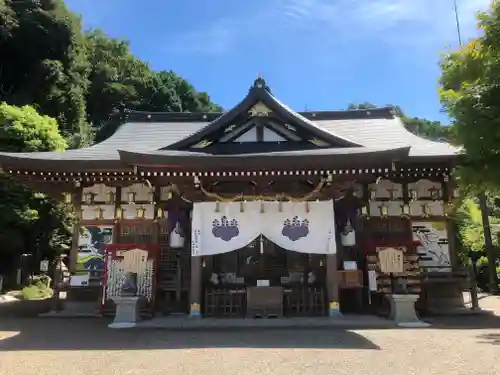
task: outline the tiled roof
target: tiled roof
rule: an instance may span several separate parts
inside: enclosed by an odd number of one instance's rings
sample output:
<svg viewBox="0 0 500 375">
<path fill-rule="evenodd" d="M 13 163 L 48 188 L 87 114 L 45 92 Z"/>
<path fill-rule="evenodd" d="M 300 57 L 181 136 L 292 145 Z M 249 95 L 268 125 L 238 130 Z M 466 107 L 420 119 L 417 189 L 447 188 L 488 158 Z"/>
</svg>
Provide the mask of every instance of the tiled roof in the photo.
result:
<svg viewBox="0 0 500 375">
<path fill-rule="evenodd" d="M 404 126 L 400 118 L 394 117 L 395 118 L 375 119 L 335 120 L 324 120 L 316 121 L 316 124 L 329 132 L 333 132 L 354 142 L 361 144 L 366 147 L 382 147 L 393 148 L 411 146 L 410 152 L 410 156 L 416 157 L 423 156 L 442 156 L 455 155 L 459 153 L 460 149 L 452 146 L 448 143 L 434 142 L 417 136 L 407 130 Z"/>
<path fill-rule="evenodd" d="M 82 161 L 86 167 L 95 166 L 100 160 L 120 163 L 119 151 L 138 153 L 156 153 L 157 150 L 169 148 L 175 150 L 176 146 L 187 143 L 186 139 L 195 140 L 204 136 L 220 126 L 228 124 L 241 113 L 248 111 L 248 107 L 258 101 L 262 101 L 277 114 L 281 115 L 288 121 L 294 121 L 299 126 L 306 128 L 314 135 L 336 142 L 337 150 L 303 151 L 304 154 L 311 155 L 318 153 L 334 154 L 339 152 L 348 153 L 347 149 L 351 147 L 355 149 L 366 148 L 365 152 L 376 150 L 386 150 L 410 147 L 409 157 L 433 157 L 458 155 L 461 150 L 445 143 L 433 142 L 417 136 L 406 130 L 401 120 L 395 116 L 391 108 L 383 108 L 363 110 L 305 112 L 295 112 L 277 100 L 268 90 L 263 80 L 258 78 L 243 101 L 230 111 L 225 113 L 207 113 L 203 114 L 189 113 L 158 113 L 132 112 L 128 114 L 128 120 L 108 139 L 91 147 L 63 152 L 6 153 L 0 153 L 0 163 L 7 165 L 14 161 L 19 165 L 29 160 L 42 162 L 52 160 L 61 162 Z"/>
</svg>

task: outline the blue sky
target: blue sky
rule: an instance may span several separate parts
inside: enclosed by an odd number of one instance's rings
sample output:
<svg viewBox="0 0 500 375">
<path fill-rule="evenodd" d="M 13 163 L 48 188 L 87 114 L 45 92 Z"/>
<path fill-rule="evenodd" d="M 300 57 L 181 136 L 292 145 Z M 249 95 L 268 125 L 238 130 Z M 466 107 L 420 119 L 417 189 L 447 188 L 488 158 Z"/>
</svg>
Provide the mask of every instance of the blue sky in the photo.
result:
<svg viewBox="0 0 500 375">
<path fill-rule="evenodd" d="M 235 104 L 243 97 L 258 74 L 262 74 L 277 97 L 295 110 L 313 110 L 344 109 L 349 103 L 370 102 L 380 105 L 389 104 L 400 105 L 408 115 L 448 122 L 446 114 L 441 113 L 437 90 L 440 54 L 458 46 L 452 0 L 98 0 L 66 0 L 72 10 L 82 15 L 85 28 L 101 28 L 111 36 L 129 39 L 134 55 L 149 62 L 155 70 L 172 70 L 190 81 L 198 90 L 208 92 L 214 101 L 227 109 Z M 475 11 L 486 9 L 491 0 L 457 0 L 464 39 L 476 36 Z"/>
</svg>

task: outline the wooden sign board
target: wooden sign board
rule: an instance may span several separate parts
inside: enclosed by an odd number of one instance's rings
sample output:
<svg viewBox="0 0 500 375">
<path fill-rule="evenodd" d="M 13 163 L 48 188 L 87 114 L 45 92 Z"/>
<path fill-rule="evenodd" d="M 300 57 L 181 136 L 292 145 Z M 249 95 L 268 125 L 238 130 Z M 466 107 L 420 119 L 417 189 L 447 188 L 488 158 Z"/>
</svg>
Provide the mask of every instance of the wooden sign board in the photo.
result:
<svg viewBox="0 0 500 375">
<path fill-rule="evenodd" d="M 49 261 L 47 260 L 42 260 L 40 263 L 40 271 L 43 272 L 48 272 L 49 266 Z"/>
<path fill-rule="evenodd" d="M 125 272 L 130 272 L 140 274 L 144 273 L 146 270 L 148 258 L 148 251 L 139 249 L 134 249 L 123 252 L 123 268 Z"/>
<path fill-rule="evenodd" d="M 404 248 L 398 248 L 389 247 L 385 248 L 377 248 L 378 255 L 380 267 L 380 272 L 386 274 L 396 274 L 404 272 Z"/>
</svg>

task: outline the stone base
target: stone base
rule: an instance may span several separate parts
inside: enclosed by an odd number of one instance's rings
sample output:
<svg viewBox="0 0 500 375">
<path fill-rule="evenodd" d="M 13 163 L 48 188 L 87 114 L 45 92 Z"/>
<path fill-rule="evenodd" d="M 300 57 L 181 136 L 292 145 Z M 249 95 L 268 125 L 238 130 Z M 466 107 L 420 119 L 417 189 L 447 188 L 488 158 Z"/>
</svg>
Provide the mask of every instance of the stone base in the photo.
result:
<svg viewBox="0 0 500 375">
<path fill-rule="evenodd" d="M 430 325 L 431 324 L 420 321 L 418 322 L 399 323 L 397 323 L 398 328 L 399 327 L 406 328 L 426 328 L 430 326 Z"/>
<path fill-rule="evenodd" d="M 118 296 L 113 298 L 116 305 L 116 312 L 114 320 L 109 326 L 111 328 L 133 328 L 140 319 L 140 312 L 138 300 L 139 302 L 140 297 L 136 296 Z"/>
<path fill-rule="evenodd" d="M 415 307 L 415 303 L 419 297 L 418 295 L 406 294 L 394 294 L 385 296 L 389 299 L 391 305 L 391 309 L 390 318 L 395 321 L 398 326 L 403 327 L 410 327 L 414 328 L 419 327 L 427 327 L 428 325 L 420 321 L 416 314 Z"/>
</svg>

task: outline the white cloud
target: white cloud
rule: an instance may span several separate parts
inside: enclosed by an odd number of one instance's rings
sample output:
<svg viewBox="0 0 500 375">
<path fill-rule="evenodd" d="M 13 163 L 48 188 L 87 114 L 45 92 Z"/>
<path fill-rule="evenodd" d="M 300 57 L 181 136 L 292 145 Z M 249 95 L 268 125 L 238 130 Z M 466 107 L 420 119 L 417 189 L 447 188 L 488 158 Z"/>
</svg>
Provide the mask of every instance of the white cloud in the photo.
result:
<svg viewBox="0 0 500 375">
<path fill-rule="evenodd" d="M 225 15 L 208 26 L 183 35 L 178 41 L 181 51 L 199 53 L 224 53 L 234 50 L 239 46 L 261 40 L 280 46 L 314 48 L 320 46 L 363 40 L 395 45 L 444 47 L 457 41 L 453 0 L 268 0 L 264 3 L 259 1 L 251 13 Z M 477 11 L 486 9 L 491 0 L 457 0 L 464 40 L 475 35 L 475 15 Z"/>
</svg>

